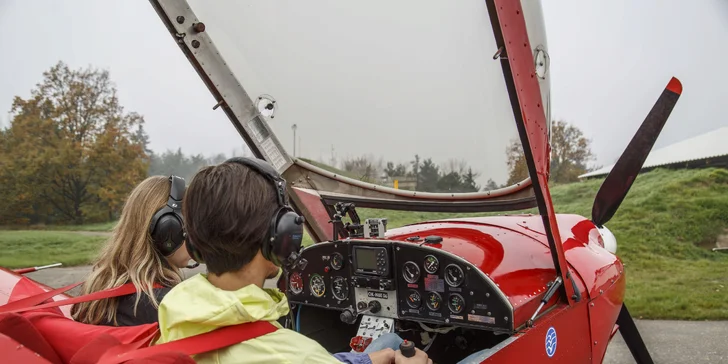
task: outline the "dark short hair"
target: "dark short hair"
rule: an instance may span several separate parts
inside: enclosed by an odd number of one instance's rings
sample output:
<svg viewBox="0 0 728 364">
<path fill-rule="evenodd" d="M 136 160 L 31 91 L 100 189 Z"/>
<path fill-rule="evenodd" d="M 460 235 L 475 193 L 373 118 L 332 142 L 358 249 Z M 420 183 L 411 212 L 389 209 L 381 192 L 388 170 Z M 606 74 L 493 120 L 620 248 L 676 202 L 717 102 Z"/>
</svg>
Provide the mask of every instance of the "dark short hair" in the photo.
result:
<svg viewBox="0 0 728 364">
<path fill-rule="evenodd" d="M 246 166 L 236 163 L 224 163 L 219 165 L 204 167 L 195 175 L 187 188 L 183 202 L 183 213 L 187 236 L 201 255 L 209 272 L 217 275 L 227 272 L 237 271 L 249 263 L 261 248 L 270 228 L 270 220 L 277 208 L 277 201 L 274 186 L 263 176 Z"/>
</svg>

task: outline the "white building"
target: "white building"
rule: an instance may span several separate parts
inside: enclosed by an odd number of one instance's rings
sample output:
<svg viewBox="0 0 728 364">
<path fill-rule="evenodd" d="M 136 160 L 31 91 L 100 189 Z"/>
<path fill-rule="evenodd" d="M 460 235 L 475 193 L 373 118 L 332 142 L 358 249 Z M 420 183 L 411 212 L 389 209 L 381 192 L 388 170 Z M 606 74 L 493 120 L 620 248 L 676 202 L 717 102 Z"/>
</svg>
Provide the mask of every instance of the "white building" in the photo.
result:
<svg viewBox="0 0 728 364">
<path fill-rule="evenodd" d="M 717 167 L 728 168 L 728 127 L 723 127 L 704 134 L 700 135 L 669 145 L 659 149 L 653 149 L 646 159 L 641 171 L 644 172 L 658 167 L 663 168 L 694 168 Z M 578 176 L 582 179 L 597 177 L 604 177 L 610 172 L 614 165 L 615 164 Z"/>
</svg>

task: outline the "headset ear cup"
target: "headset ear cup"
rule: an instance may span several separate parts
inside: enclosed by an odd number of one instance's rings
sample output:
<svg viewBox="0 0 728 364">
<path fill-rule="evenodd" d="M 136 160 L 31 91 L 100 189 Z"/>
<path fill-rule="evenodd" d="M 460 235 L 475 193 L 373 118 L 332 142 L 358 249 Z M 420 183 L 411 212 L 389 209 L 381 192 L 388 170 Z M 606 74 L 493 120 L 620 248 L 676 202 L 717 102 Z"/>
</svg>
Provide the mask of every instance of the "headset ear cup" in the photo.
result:
<svg viewBox="0 0 728 364">
<path fill-rule="evenodd" d="M 274 262 L 278 267 L 286 264 L 293 253 L 299 252 L 302 244 L 303 230 L 303 218 L 288 207 L 279 210 L 273 232 L 273 238 L 270 244 L 270 260 Z"/>
<path fill-rule="evenodd" d="M 154 225 L 154 229 L 151 234 L 153 242 L 158 251 L 164 256 L 168 256 L 175 252 L 184 242 L 182 219 L 173 212 L 169 211 L 162 214 Z"/>
</svg>

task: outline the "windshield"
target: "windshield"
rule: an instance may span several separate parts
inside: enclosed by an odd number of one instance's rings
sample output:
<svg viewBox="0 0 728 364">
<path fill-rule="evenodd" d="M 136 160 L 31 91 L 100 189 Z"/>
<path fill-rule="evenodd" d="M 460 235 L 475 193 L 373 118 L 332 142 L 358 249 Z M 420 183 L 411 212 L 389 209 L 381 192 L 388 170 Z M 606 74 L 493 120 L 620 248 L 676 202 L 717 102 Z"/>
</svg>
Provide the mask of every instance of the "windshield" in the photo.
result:
<svg viewBox="0 0 728 364">
<path fill-rule="evenodd" d="M 518 165 L 521 147 L 500 60 L 493 58 L 498 49 L 487 9 L 483 1 L 431 2 L 420 1 L 340 3 L 331 1 L 223 2 L 191 0 L 190 5 L 235 76 L 252 99 L 276 101 L 267 122 L 288 154 L 356 179 L 396 188 L 432 192 L 474 192 L 505 187 L 528 178 L 523 160 L 523 168 L 509 168 L 509 154 L 512 167 Z"/>
</svg>

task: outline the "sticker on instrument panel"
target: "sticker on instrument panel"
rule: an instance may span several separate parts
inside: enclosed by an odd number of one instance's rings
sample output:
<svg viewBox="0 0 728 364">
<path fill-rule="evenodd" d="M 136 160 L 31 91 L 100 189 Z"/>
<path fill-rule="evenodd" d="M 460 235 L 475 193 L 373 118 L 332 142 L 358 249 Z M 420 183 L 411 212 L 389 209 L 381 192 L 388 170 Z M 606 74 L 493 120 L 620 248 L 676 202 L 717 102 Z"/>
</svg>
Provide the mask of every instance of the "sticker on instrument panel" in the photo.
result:
<svg viewBox="0 0 728 364">
<path fill-rule="evenodd" d="M 384 292 L 368 291 L 368 297 L 371 298 L 388 299 L 388 293 Z"/>
<path fill-rule="evenodd" d="M 450 317 L 451 319 L 464 320 L 464 317 L 463 316 L 455 315 L 450 315 Z"/>
<path fill-rule="evenodd" d="M 444 279 L 441 279 L 425 277 L 424 282 L 425 280 L 425 290 L 429 291 L 438 292 L 444 293 L 445 286 L 444 283 Z"/>
<path fill-rule="evenodd" d="M 546 352 L 549 357 L 553 357 L 555 353 L 557 345 L 557 336 L 556 331 L 553 327 L 549 327 L 546 334 L 545 341 L 545 346 Z"/>
<path fill-rule="evenodd" d="M 471 314 L 468 314 L 468 321 L 472 321 L 490 324 L 495 324 L 495 319 L 494 317 Z"/>
<path fill-rule="evenodd" d="M 486 310 L 488 308 L 487 304 L 479 303 L 475 303 L 474 306 L 475 309 L 482 310 Z"/>
<path fill-rule="evenodd" d="M 267 138 L 261 145 L 266 155 L 270 158 L 270 162 L 276 170 L 280 169 L 286 162 L 283 156 L 271 138 Z"/>
</svg>

